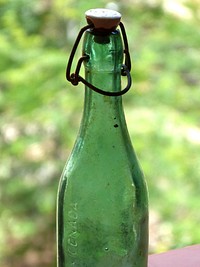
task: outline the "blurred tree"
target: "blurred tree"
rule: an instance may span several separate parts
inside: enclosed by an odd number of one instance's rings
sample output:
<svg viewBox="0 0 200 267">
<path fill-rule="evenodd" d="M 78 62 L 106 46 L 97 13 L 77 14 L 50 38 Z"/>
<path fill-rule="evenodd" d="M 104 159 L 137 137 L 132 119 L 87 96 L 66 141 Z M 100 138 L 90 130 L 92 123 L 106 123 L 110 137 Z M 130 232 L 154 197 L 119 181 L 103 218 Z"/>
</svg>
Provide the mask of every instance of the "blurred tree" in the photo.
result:
<svg viewBox="0 0 200 267">
<path fill-rule="evenodd" d="M 76 135 L 82 110 L 83 98 L 83 85 L 73 89 L 65 80 L 65 67 L 72 44 L 79 29 L 85 24 L 84 13 L 87 9 L 108 5 L 110 1 L 98 0 L 92 2 L 63 0 L 52 1 L 42 0 L 27 1 L 23 0 L 0 0 L 0 114 L 0 148 L 1 152 L 0 173 L 0 261 L 2 267 L 48 267 L 56 265 L 55 217 L 56 195 L 59 177 Z M 163 1 L 158 1 L 153 5 L 148 1 L 130 1 L 116 1 L 115 5 L 122 13 L 127 30 L 133 64 L 134 90 L 124 96 L 128 125 L 135 146 L 146 174 L 150 192 L 151 222 L 151 236 L 150 251 L 155 252 L 199 242 L 200 238 L 198 206 L 199 202 L 198 190 L 199 186 L 200 160 L 199 152 L 200 140 L 199 102 L 200 96 L 200 81 L 199 74 L 200 62 L 199 45 L 200 41 L 198 1 L 188 1 L 187 5 L 195 16 L 189 20 L 180 19 L 163 9 Z"/>
</svg>

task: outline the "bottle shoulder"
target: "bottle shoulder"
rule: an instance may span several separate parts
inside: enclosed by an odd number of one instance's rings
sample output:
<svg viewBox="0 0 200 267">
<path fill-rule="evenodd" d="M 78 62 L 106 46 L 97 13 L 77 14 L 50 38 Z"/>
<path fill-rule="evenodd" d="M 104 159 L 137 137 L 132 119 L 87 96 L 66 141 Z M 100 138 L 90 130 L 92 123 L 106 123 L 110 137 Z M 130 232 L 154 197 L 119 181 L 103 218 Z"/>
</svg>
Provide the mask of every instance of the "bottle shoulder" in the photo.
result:
<svg viewBox="0 0 200 267">
<path fill-rule="evenodd" d="M 114 135 L 108 137 L 103 134 L 96 134 L 94 139 L 91 137 L 95 135 L 93 133 L 86 133 L 86 136 L 82 136 L 81 134 L 78 136 L 71 154 L 66 165 L 65 174 L 66 177 L 73 176 L 79 176 L 78 174 L 90 176 L 111 176 L 107 179 L 113 179 L 110 177 L 127 177 L 128 181 L 130 178 L 130 184 L 135 175 L 136 179 L 143 178 L 143 174 L 140 168 L 139 163 L 131 142 L 129 137 L 124 138 L 123 133 Z"/>
</svg>

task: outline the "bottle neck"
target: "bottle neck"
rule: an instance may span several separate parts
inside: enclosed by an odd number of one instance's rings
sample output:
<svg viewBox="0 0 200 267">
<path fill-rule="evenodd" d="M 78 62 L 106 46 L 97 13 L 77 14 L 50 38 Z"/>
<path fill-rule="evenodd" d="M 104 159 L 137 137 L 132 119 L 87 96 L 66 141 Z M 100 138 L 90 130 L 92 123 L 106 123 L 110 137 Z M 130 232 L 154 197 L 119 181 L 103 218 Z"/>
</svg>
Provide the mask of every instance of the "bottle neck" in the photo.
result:
<svg viewBox="0 0 200 267">
<path fill-rule="evenodd" d="M 85 77 L 87 81 L 95 86 L 104 90 L 112 92 L 116 92 L 121 90 L 121 69 L 123 58 L 123 47 L 121 38 L 120 34 L 117 30 L 106 35 L 95 35 L 92 31 L 88 30 L 85 34 L 83 49 L 83 53 L 89 56 L 89 60 L 85 64 Z M 102 126 L 105 130 L 105 127 L 110 130 L 110 125 L 113 125 L 116 129 L 122 122 L 125 123 L 123 110 L 122 105 L 122 100 L 121 96 L 105 96 L 93 91 L 86 86 L 85 93 L 85 101 L 83 123 L 89 126 L 93 120 L 95 120 L 95 124 L 99 124 L 99 130 Z"/>
<path fill-rule="evenodd" d="M 92 91 L 88 88 L 86 88 L 85 93 L 84 113 L 83 117 L 83 121 L 84 125 L 88 128 L 91 126 L 92 127 L 98 127 L 98 130 L 103 129 L 107 131 L 110 129 L 111 125 L 117 128 L 117 127 L 125 122 L 121 96 L 120 97 L 116 97 L 104 96 Z"/>
</svg>

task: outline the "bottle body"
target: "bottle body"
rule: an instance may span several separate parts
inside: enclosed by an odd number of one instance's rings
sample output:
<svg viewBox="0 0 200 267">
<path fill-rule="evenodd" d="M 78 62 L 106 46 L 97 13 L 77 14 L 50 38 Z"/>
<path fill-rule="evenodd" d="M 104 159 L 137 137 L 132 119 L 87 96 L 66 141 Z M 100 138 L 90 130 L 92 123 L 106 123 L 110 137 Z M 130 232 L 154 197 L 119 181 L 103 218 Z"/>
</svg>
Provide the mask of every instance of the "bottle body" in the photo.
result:
<svg viewBox="0 0 200 267">
<path fill-rule="evenodd" d="M 64 169 L 60 182 L 58 196 L 57 220 L 58 242 L 58 267 L 65 267 L 147 267 L 148 235 L 148 209 L 147 190 L 144 178 L 130 140 L 127 129 L 123 110 L 121 97 L 112 97 L 100 95 L 86 87 L 84 112 L 78 137 L 71 155 Z M 120 80 L 123 49 L 119 32 L 115 31 L 106 36 L 97 36 L 89 31 L 85 35 L 83 53 L 89 55 L 90 59 L 85 65 L 86 79 L 96 86 L 110 90 L 120 90 Z"/>
</svg>

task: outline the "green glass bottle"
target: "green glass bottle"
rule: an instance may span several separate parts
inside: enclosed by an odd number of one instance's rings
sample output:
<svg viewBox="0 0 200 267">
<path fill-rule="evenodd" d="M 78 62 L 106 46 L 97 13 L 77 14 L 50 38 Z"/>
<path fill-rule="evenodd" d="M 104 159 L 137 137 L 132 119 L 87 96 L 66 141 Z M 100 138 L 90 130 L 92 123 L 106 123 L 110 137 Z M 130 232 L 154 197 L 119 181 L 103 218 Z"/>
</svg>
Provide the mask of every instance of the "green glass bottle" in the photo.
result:
<svg viewBox="0 0 200 267">
<path fill-rule="evenodd" d="M 106 96 L 93 91 L 86 85 L 84 111 L 79 133 L 72 152 L 62 174 L 58 190 L 57 221 L 58 267 L 147 267 L 148 243 L 148 203 L 146 183 L 130 140 L 124 115 L 121 96 Z M 85 63 L 85 76 L 87 81 L 97 87 L 110 92 L 121 92 L 121 72 L 123 57 L 123 46 L 120 32 L 116 30 L 108 31 L 103 34 L 91 29 L 85 32 L 83 47 L 83 54 L 89 58 Z"/>
</svg>

